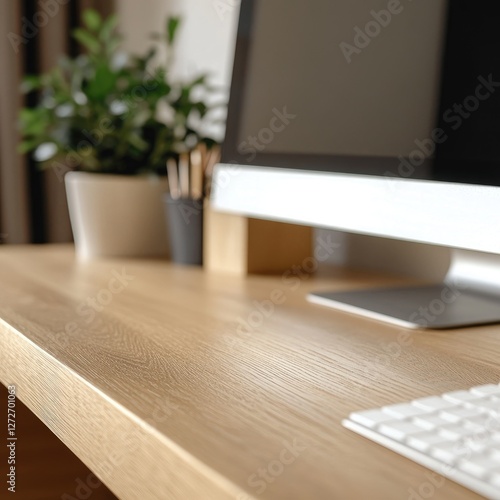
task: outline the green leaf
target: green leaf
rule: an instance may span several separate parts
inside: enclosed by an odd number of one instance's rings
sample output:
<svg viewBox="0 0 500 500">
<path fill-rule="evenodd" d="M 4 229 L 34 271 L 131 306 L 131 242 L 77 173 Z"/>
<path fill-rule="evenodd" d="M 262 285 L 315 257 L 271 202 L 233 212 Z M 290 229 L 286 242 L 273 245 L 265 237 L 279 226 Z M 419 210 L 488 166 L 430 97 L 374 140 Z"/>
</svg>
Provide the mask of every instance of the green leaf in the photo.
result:
<svg viewBox="0 0 500 500">
<path fill-rule="evenodd" d="M 37 115 L 36 114 L 35 110 L 34 110 L 30 108 L 22 108 L 20 111 L 19 115 L 21 123 L 24 126 L 29 124 L 35 120 Z"/>
<path fill-rule="evenodd" d="M 205 83 L 208 75 L 204 74 L 202 74 L 192 81 L 189 85 L 191 88 L 197 85 L 199 85 Z"/>
<path fill-rule="evenodd" d="M 50 124 L 49 110 L 45 108 L 24 108 L 20 110 L 19 118 L 21 130 L 24 136 L 38 136 L 43 133 Z"/>
<path fill-rule="evenodd" d="M 166 158 L 176 151 L 184 151 L 199 141 L 202 120 L 216 122 L 209 113 L 213 107 L 209 99 L 213 91 L 206 75 L 197 74 L 192 78 L 176 80 L 168 70 L 175 52 L 174 46 L 182 19 L 175 17 L 164 20 L 161 38 L 167 46 L 167 60 L 154 68 L 150 67 L 155 52 L 146 50 L 135 56 L 130 55 L 120 64 L 114 64 L 121 38 L 117 31 L 116 15 L 103 19 L 92 11 L 82 16 L 83 27 L 74 31 L 74 37 L 82 46 L 84 53 L 76 57 L 69 57 L 50 71 L 38 77 L 27 78 L 23 86 L 24 91 L 40 89 L 38 105 L 20 111 L 19 122 L 22 139 L 18 146 L 20 153 L 32 152 L 34 158 L 49 165 L 69 152 L 77 152 L 84 137 L 83 131 L 89 131 L 100 139 L 77 165 L 78 170 L 101 172 L 135 174 L 144 170 L 163 173 Z M 126 110 L 110 116 L 110 105 L 122 102 Z M 203 141 L 210 146 L 214 140 L 206 136 Z M 113 119 L 110 124 L 102 118 Z"/>
<path fill-rule="evenodd" d="M 93 101 L 101 101 L 110 93 L 114 90 L 118 76 L 118 75 L 111 70 L 105 63 L 96 68 L 96 71 L 93 79 L 91 79 L 85 91 L 88 97 Z"/>
<path fill-rule="evenodd" d="M 110 55 L 114 53 L 119 47 L 121 43 L 121 37 L 117 36 L 116 36 L 110 40 L 107 44 L 106 49 L 108 54 Z"/>
<path fill-rule="evenodd" d="M 83 20 L 88 29 L 93 31 L 97 31 L 101 25 L 101 17 L 97 11 L 93 9 L 87 9 L 82 13 Z"/>
<path fill-rule="evenodd" d="M 25 154 L 31 151 L 37 147 L 39 143 L 38 144 L 38 140 L 33 139 L 31 140 L 24 140 L 20 142 L 17 149 L 19 153 L 24 154 Z"/>
<path fill-rule="evenodd" d="M 82 29 L 76 28 L 78 29 L 73 30 L 73 36 L 75 39 L 92 53 L 96 54 L 100 52 L 100 45 L 98 40 L 92 35 L 86 31 Z"/>
<path fill-rule="evenodd" d="M 141 151 L 146 151 L 149 146 L 149 144 L 145 141 L 135 132 L 131 132 L 128 137 L 129 143 L 136 148 Z"/>
<path fill-rule="evenodd" d="M 193 103 L 193 108 L 195 108 L 199 113 L 201 117 L 204 117 L 208 110 L 208 107 L 204 102 L 201 101 Z"/>
<path fill-rule="evenodd" d="M 167 20 L 167 41 L 169 45 L 172 45 L 175 39 L 176 33 L 180 23 L 180 18 L 178 17 L 169 17 Z"/>
<path fill-rule="evenodd" d="M 36 76 L 30 75 L 24 78 L 21 84 L 21 92 L 25 93 L 29 93 L 33 90 L 38 89 L 41 85 L 41 78 Z"/>
<path fill-rule="evenodd" d="M 132 118 L 132 124 L 136 127 L 141 127 L 150 119 L 152 114 L 150 110 L 146 109 L 142 109 L 135 113 Z"/>
<path fill-rule="evenodd" d="M 117 25 L 118 21 L 117 15 L 113 14 L 104 21 L 100 31 L 99 36 L 102 41 L 108 41 L 111 39 L 113 32 Z"/>
</svg>

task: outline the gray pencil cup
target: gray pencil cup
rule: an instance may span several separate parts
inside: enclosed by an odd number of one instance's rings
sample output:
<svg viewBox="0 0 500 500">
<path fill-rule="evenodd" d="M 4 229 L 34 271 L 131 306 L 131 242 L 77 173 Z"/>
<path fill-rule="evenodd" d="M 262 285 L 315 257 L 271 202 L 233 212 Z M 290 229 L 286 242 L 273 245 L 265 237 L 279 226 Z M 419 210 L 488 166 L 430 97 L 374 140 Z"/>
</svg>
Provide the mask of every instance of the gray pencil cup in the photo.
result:
<svg viewBox="0 0 500 500">
<path fill-rule="evenodd" d="M 164 199 L 171 250 L 172 261 L 176 263 L 190 265 L 202 265 L 202 257 L 203 253 L 202 249 L 203 235 L 203 199 L 196 200 L 188 198 L 181 198 L 173 199 L 169 194 L 165 194 Z"/>
</svg>

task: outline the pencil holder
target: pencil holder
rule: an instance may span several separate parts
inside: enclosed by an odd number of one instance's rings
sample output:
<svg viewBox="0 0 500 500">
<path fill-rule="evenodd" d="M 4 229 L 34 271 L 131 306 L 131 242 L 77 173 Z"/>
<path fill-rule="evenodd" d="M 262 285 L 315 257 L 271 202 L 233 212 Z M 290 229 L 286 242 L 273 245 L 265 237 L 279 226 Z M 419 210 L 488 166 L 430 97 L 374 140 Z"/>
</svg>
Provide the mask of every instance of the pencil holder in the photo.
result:
<svg viewBox="0 0 500 500">
<path fill-rule="evenodd" d="M 166 215 L 167 229 L 169 233 L 170 239 L 172 261 L 176 263 L 190 265 L 202 265 L 203 246 L 203 199 L 196 200 L 187 198 L 179 198 L 173 199 L 170 194 L 164 194 L 164 200 Z"/>
</svg>

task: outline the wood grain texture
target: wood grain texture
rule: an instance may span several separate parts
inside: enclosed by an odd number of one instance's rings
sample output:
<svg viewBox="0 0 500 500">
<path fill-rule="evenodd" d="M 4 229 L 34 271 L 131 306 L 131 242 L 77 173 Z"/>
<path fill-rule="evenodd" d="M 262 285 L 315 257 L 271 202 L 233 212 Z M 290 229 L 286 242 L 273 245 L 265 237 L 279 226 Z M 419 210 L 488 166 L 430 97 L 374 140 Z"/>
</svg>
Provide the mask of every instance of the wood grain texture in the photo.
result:
<svg viewBox="0 0 500 500">
<path fill-rule="evenodd" d="M 204 225 L 203 260 L 205 269 L 211 272 L 217 272 L 244 276 L 251 273 L 276 273 L 285 271 L 295 264 L 299 264 L 311 255 L 312 239 L 313 232 L 311 227 L 265 220 L 249 218 L 243 215 L 214 211 L 207 202 L 204 209 Z"/>
<path fill-rule="evenodd" d="M 112 500 L 116 498 L 95 476 L 27 407 L 17 399 L 15 410 L 15 416 L 18 439 L 16 449 L 16 467 L 17 477 L 15 494 L 8 494 L 3 482 L 0 498 L 12 498 L 16 500 L 50 500 L 59 499 L 65 495 L 75 498 L 88 495 L 93 500 Z M 7 389 L 0 383 L 0 407 L 2 415 L 7 415 Z M 8 470 L 7 457 L 8 448 L 2 446 L 0 469 L 3 478 L 5 478 Z M 1 430 L 0 435 L 4 437 L 5 430 Z"/>
<path fill-rule="evenodd" d="M 18 384 L 18 397 L 121 499 L 229 498 L 302 499 L 344 499 L 348 498 L 405 499 L 429 481 L 430 471 L 344 429 L 339 422 L 351 412 L 484 383 L 499 382 L 500 326 L 490 326 L 460 330 L 411 332 L 306 303 L 305 295 L 309 290 L 399 284 L 403 281 L 359 273 L 336 272 L 327 277 L 257 276 L 241 277 L 210 274 L 198 269 L 177 267 L 161 261 L 105 260 L 88 263 L 75 261 L 71 247 L 53 246 L 45 247 L 5 247 L 0 250 L 0 382 Z M 432 499 L 465 499 L 478 497 L 447 479 L 433 490 Z M 117 293 L 116 274 L 130 278 L 123 290 Z M 88 299 L 102 310 L 89 313 Z"/>
</svg>

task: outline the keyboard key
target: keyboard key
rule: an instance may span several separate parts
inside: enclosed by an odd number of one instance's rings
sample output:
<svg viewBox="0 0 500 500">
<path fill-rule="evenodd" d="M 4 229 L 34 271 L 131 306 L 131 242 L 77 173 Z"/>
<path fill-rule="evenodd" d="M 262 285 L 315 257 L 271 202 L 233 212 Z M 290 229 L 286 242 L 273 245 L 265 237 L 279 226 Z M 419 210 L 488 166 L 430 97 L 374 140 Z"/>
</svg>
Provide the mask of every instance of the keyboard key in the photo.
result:
<svg viewBox="0 0 500 500">
<path fill-rule="evenodd" d="M 442 396 L 445 400 L 459 404 L 471 401 L 480 398 L 481 396 L 472 393 L 468 391 L 456 391 L 447 393 Z"/>
<path fill-rule="evenodd" d="M 478 408 L 471 408 L 459 407 L 457 408 L 453 408 L 441 411 L 439 415 L 444 419 L 454 423 L 459 422 L 467 418 L 471 418 L 479 416 L 483 413 Z"/>
<path fill-rule="evenodd" d="M 449 425 L 449 421 L 444 419 L 438 415 L 433 414 L 429 415 L 422 415 L 414 418 L 413 421 L 414 423 L 423 429 L 428 430 L 433 430 L 440 427 L 445 425 Z"/>
<path fill-rule="evenodd" d="M 480 454 L 484 452 L 486 447 L 484 441 L 475 439 L 470 437 L 466 437 L 456 441 L 451 441 L 455 446 L 455 450 L 458 456 L 462 458 L 468 458 L 475 454 Z"/>
<path fill-rule="evenodd" d="M 497 428 L 500 432 L 500 419 L 497 425 L 495 425 L 495 420 L 489 413 L 485 412 L 473 417 L 468 417 L 464 420 L 467 424 L 476 425 L 486 429 L 490 429 L 493 433 Z"/>
<path fill-rule="evenodd" d="M 344 421 L 345 426 L 362 435 L 419 463 L 424 463 L 435 472 L 441 474 L 448 470 L 453 472 L 452 479 L 489 498 L 500 500 L 500 385 L 490 384 L 472 388 L 467 391 L 455 391 L 439 396 L 424 397 L 413 401 L 352 414 L 350 422 Z"/>
<path fill-rule="evenodd" d="M 475 477 L 482 479 L 486 477 L 490 473 L 493 471 L 500 472 L 498 464 L 493 463 L 490 458 L 484 455 L 477 455 L 479 456 L 474 456 L 467 459 L 460 460 L 457 465 L 457 468 Z"/>
<path fill-rule="evenodd" d="M 427 433 L 417 434 L 409 436 L 407 442 L 409 446 L 420 451 L 426 451 L 433 446 L 449 442 L 450 441 L 437 433 L 431 432 Z"/>
<path fill-rule="evenodd" d="M 473 454 L 480 454 L 487 451 L 489 446 L 488 441 L 483 438 L 476 439 L 472 438 L 467 438 L 463 446 Z"/>
<path fill-rule="evenodd" d="M 472 452 L 461 444 L 456 442 L 445 442 L 431 447 L 429 451 L 430 455 L 439 460 L 440 460 L 449 465 L 454 465 L 459 459 L 468 457 Z"/>
<path fill-rule="evenodd" d="M 500 414 L 500 400 L 493 399 L 489 398 L 483 398 L 476 400 L 469 403 L 469 407 L 473 409 L 473 407 L 482 409 L 487 411 L 491 414 Z"/>
<path fill-rule="evenodd" d="M 385 413 L 380 410 L 369 410 L 367 411 L 352 413 L 350 416 L 351 420 L 365 426 L 370 428 L 374 428 L 378 425 L 385 422 L 393 421 L 395 418 Z"/>
<path fill-rule="evenodd" d="M 479 386 L 471 388 L 470 393 L 475 394 L 482 396 L 493 395 L 500 395 L 500 385 L 493 384 L 489 384 L 487 385 Z"/>
<path fill-rule="evenodd" d="M 491 471 L 488 477 L 488 480 L 491 485 L 500 489 L 500 472 L 496 471 Z"/>
<path fill-rule="evenodd" d="M 487 431 L 492 434 L 500 434 L 500 414 L 489 412 L 485 413 L 485 417 L 482 424 Z M 476 422 L 475 418 L 470 420 Z"/>
<path fill-rule="evenodd" d="M 402 419 L 409 418 L 420 415 L 426 414 L 429 412 L 424 409 L 410 404 L 398 404 L 396 405 L 386 406 L 382 408 L 383 412 L 396 418 Z"/>
<path fill-rule="evenodd" d="M 497 463 L 500 467 L 500 447 L 496 448 L 489 448 L 488 451 L 488 455 L 494 463 Z"/>
<path fill-rule="evenodd" d="M 449 408 L 456 406 L 456 403 L 451 402 L 444 399 L 442 397 L 434 396 L 435 397 L 430 397 L 418 399 L 413 401 L 412 404 L 418 407 L 431 411 L 436 411 Z"/>
<path fill-rule="evenodd" d="M 406 421 L 401 421 L 399 420 L 379 425 L 378 431 L 381 433 L 393 439 L 398 441 L 402 441 L 408 436 L 412 434 L 421 433 L 422 429 L 416 425 L 410 422 Z"/>
<path fill-rule="evenodd" d="M 459 440 L 459 439 L 473 436 L 476 432 L 475 430 L 469 429 L 465 426 L 457 425 L 442 427 L 437 429 L 436 432 L 446 438 L 450 440 Z"/>
<path fill-rule="evenodd" d="M 473 420 L 463 420 L 460 425 L 469 430 L 473 435 L 484 436 L 488 436 L 491 434 L 485 427 L 483 422 L 479 421 L 477 422 Z"/>
</svg>

